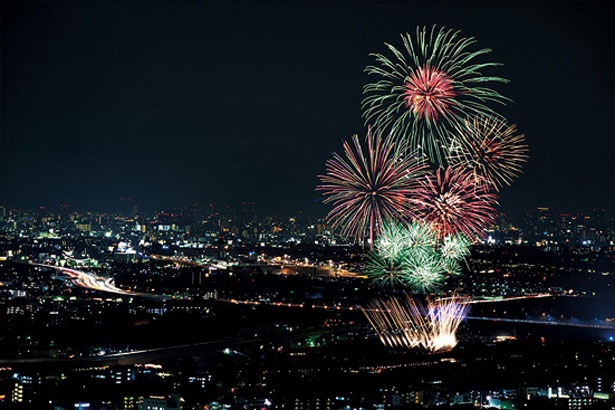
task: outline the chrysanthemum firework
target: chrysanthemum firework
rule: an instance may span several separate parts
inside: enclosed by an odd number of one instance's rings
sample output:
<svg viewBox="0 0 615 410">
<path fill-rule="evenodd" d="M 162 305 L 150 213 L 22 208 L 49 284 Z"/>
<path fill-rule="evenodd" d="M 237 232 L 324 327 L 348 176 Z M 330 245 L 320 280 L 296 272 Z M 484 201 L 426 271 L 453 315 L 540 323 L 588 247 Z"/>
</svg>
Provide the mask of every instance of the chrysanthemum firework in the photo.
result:
<svg viewBox="0 0 615 410">
<path fill-rule="evenodd" d="M 482 75 L 483 70 L 500 64 L 490 62 L 477 62 L 478 58 L 492 51 L 488 49 L 471 50 L 476 39 L 459 37 L 459 32 L 433 26 L 431 30 L 418 26 L 414 37 L 409 34 L 402 35 L 403 48 L 399 49 L 390 44 L 386 44 L 392 55 L 373 54 L 378 65 L 368 66 L 365 71 L 376 80 L 364 86 L 363 115 L 366 123 L 372 124 L 379 129 L 392 131 L 402 141 L 406 143 L 409 150 L 423 149 L 433 163 L 443 164 L 450 144 L 448 131 L 463 121 L 467 116 L 484 115 L 488 117 L 497 116 L 490 103 L 503 103 L 508 100 L 493 89 L 482 85 L 489 83 L 506 83 L 504 78 Z"/>
<path fill-rule="evenodd" d="M 367 257 L 365 268 L 365 272 L 368 278 L 375 284 L 379 286 L 406 287 L 408 278 L 409 269 L 407 261 L 407 254 L 402 252 L 386 257 L 376 252 L 370 252 Z"/>
<path fill-rule="evenodd" d="M 494 221 L 495 207 L 497 203 L 497 195 L 490 191 L 488 185 L 476 183 L 474 175 L 458 167 L 449 167 L 445 169 L 440 168 L 436 170 L 435 174 L 421 179 L 421 186 L 414 191 L 410 201 L 415 207 L 417 217 L 421 220 L 431 223 L 438 232 L 438 236 L 443 239 L 447 235 L 463 234 L 466 238 L 473 240 L 476 236 L 481 237 L 484 229 Z"/>
<path fill-rule="evenodd" d="M 366 265 L 366 273 L 373 283 L 380 285 L 400 286 L 410 288 L 415 292 L 423 292 L 435 289 L 444 279 L 444 275 L 447 269 L 447 260 L 439 251 L 439 242 L 435 230 L 427 223 L 412 222 L 407 224 L 397 223 L 399 224 L 386 223 L 383 227 L 378 238 L 375 242 L 374 250 L 368 254 L 368 259 Z"/>
<path fill-rule="evenodd" d="M 469 247 L 471 245 L 470 241 L 466 239 L 466 237 L 460 234 L 450 235 L 445 236 L 440 247 L 440 251 L 443 257 L 457 260 L 461 260 L 470 254 Z"/>
<path fill-rule="evenodd" d="M 343 143 L 345 158 L 335 153 L 326 164 L 327 174 L 318 176 L 323 183 L 316 188 L 325 195 L 324 203 L 333 203 L 333 209 L 327 214 L 327 221 L 343 235 L 361 241 L 367 238 L 371 244 L 385 221 L 402 221 L 412 216 L 412 207 L 407 198 L 418 186 L 418 179 L 425 174 L 426 166 L 414 158 L 403 155 L 389 137 L 383 138 L 379 134 L 368 129 L 366 140 L 367 146 L 365 150 L 356 135 L 352 137 L 352 145 L 347 141 Z"/>
<path fill-rule="evenodd" d="M 434 290 L 439 287 L 445 278 L 445 267 L 444 262 L 440 254 L 434 250 L 431 252 L 414 252 L 409 255 L 406 262 L 406 275 L 405 277 L 407 285 L 413 292 L 422 293 L 428 292 Z"/>
<path fill-rule="evenodd" d="M 401 223 L 387 223 L 383 226 L 379 236 L 375 243 L 375 251 L 384 258 L 396 259 L 401 255 L 406 255 L 409 253 L 426 252 L 430 252 L 435 248 L 438 239 L 434 229 L 427 223 L 410 222 L 405 224 Z"/>
<path fill-rule="evenodd" d="M 439 250 L 444 268 L 445 271 L 450 274 L 460 274 L 462 269 L 460 262 L 464 260 L 470 253 L 469 248 L 471 244 L 464 236 L 460 234 L 450 235 L 445 236 L 440 245 Z"/>
<path fill-rule="evenodd" d="M 479 116 L 470 119 L 466 119 L 455 127 L 451 133 L 454 147 L 450 152 L 449 163 L 459 165 L 471 171 L 475 174 L 477 182 L 485 181 L 491 184 L 498 191 L 502 186 L 511 184 L 512 180 L 522 172 L 522 167 L 528 158 L 528 147 L 525 142 L 525 135 L 517 133 L 516 125 L 509 125 L 502 119 Z"/>
</svg>

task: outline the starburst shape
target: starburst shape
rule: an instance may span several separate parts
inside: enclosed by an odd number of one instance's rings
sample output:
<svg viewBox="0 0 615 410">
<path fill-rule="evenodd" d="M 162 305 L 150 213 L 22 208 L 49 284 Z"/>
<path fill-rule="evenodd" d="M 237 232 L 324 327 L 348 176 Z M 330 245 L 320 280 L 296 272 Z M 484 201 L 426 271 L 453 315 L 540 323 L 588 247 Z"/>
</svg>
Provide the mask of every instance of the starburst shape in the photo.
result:
<svg viewBox="0 0 615 410">
<path fill-rule="evenodd" d="M 502 119 L 478 116 L 466 120 L 462 123 L 457 125 L 451 133 L 454 143 L 449 155 L 449 163 L 460 166 L 473 173 L 477 183 L 485 182 L 491 184 L 495 190 L 511 183 L 522 171 L 523 164 L 527 162 L 529 149 L 525 141 L 525 136 L 518 133 L 515 125 L 509 125 Z"/>
<path fill-rule="evenodd" d="M 413 194 L 411 201 L 416 209 L 416 214 L 419 219 L 432 224 L 438 232 L 439 237 L 443 239 L 447 235 L 463 234 L 466 238 L 471 239 L 482 236 L 485 228 L 494 222 L 495 208 L 497 204 L 497 195 L 490 191 L 489 187 L 484 184 L 476 184 L 474 175 L 458 167 L 449 167 L 445 169 L 439 168 L 433 175 L 425 177 L 421 180 L 421 185 Z"/>
<path fill-rule="evenodd" d="M 474 50 L 476 39 L 460 37 L 460 32 L 434 26 L 430 29 L 418 26 L 414 35 L 408 33 L 401 35 L 402 47 L 386 44 L 389 54 L 372 53 L 377 63 L 368 66 L 365 70 L 373 81 L 364 86 L 362 106 L 365 123 L 394 134 L 410 153 L 420 148 L 434 163 L 445 167 L 447 151 L 451 144 L 449 131 L 469 116 L 501 117 L 493 108 L 509 100 L 496 90 L 485 85 L 509 82 L 501 77 L 484 75 L 483 71 L 501 65 L 493 62 L 481 62 L 483 56 L 492 51 L 486 48 Z"/>
<path fill-rule="evenodd" d="M 317 186 L 317 190 L 322 191 L 325 197 L 324 202 L 333 204 L 333 209 L 327 214 L 327 221 L 344 236 L 359 241 L 369 240 L 370 245 L 386 221 L 403 221 L 413 216 L 413 209 L 408 198 L 419 185 L 418 181 L 426 172 L 426 165 L 415 158 L 404 155 L 393 142 L 390 137 L 382 138 L 379 133 L 373 132 L 369 128 L 364 148 L 357 135 L 352 137 L 352 143 L 345 141 L 343 145 L 345 157 L 335 154 L 326 164 L 327 174 L 318 176 L 323 184 Z"/>
</svg>

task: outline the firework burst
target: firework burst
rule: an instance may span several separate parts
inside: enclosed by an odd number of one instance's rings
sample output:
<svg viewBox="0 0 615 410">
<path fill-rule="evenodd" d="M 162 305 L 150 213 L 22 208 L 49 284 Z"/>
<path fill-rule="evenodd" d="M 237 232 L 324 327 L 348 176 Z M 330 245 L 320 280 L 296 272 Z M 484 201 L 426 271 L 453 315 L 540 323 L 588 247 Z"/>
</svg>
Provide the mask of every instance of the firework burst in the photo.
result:
<svg viewBox="0 0 615 410">
<path fill-rule="evenodd" d="M 448 112 L 450 104 L 450 100 L 456 96 L 453 86 L 453 81 L 444 72 L 429 66 L 419 68 L 416 72 L 412 73 L 405 84 L 404 99 L 406 108 L 410 109 L 416 117 L 420 120 L 424 118 L 429 124 L 438 120 L 440 116 L 444 116 Z"/>
<path fill-rule="evenodd" d="M 406 255 L 409 253 L 427 253 L 432 251 L 437 242 L 437 238 L 432 227 L 428 224 L 412 222 L 407 224 L 386 223 L 382 228 L 380 235 L 375 242 L 375 251 L 384 258 L 393 259 L 397 259 L 402 255 Z"/>
<path fill-rule="evenodd" d="M 421 181 L 421 186 L 413 192 L 413 197 L 409 200 L 416 208 L 416 214 L 418 218 L 432 224 L 438 232 L 438 236 L 443 239 L 447 235 L 461 234 L 468 238 L 482 237 L 482 232 L 494 219 L 495 205 L 497 205 L 497 196 L 489 190 L 486 184 L 476 184 L 474 175 L 458 167 L 453 168 L 449 167 L 444 170 L 440 168 L 436 170 L 435 175 L 424 177 Z"/>
<path fill-rule="evenodd" d="M 406 287 L 408 276 L 407 255 L 401 252 L 393 256 L 385 257 L 376 252 L 372 252 L 368 254 L 365 270 L 367 277 L 375 284 L 379 286 L 388 286 L 395 287 L 397 286 Z"/>
<path fill-rule="evenodd" d="M 456 32 L 442 28 L 438 29 L 434 26 L 430 31 L 425 27 L 417 27 L 416 36 L 402 35 L 403 48 L 399 49 L 392 45 L 386 44 L 392 56 L 373 54 L 378 65 L 368 66 L 365 71 L 377 80 L 364 86 L 363 115 L 366 122 L 382 130 L 390 130 L 404 142 L 409 150 L 422 149 L 436 163 L 443 165 L 450 144 L 448 131 L 469 116 L 481 115 L 489 117 L 499 116 L 487 104 L 494 103 L 504 103 L 508 100 L 492 88 L 482 86 L 487 83 L 504 83 L 508 81 L 499 77 L 485 76 L 481 73 L 483 69 L 499 65 L 492 62 L 476 62 L 477 58 L 492 51 L 488 49 L 470 50 L 477 41 L 473 38 L 463 38 Z"/>
<path fill-rule="evenodd" d="M 460 262 L 464 260 L 470 253 L 469 248 L 471 244 L 463 235 L 459 234 L 455 235 L 447 235 L 443 240 L 440 246 L 440 252 L 444 269 L 447 273 L 456 275 L 461 274 L 462 268 Z"/>
<path fill-rule="evenodd" d="M 466 120 L 456 126 L 451 134 L 457 143 L 452 145 L 456 148 L 451 150 L 449 160 L 450 164 L 457 164 L 474 173 L 477 182 L 485 181 L 491 184 L 498 191 L 502 186 L 511 184 L 512 180 L 522 172 L 522 167 L 528 158 L 528 147 L 525 142 L 525 135 L 517 133 L 515 125 L 507 125 L 505 121 L 497 118 L 478 117 Z"/>
<path fill-rule="evenodd" d="M 365 308 L 361 308 L 364 314 L 384 345 L 393 348 L 420 348 L 432 353 L 450 351 L 457 345 L 456 332 L 461 322 L 466 316 L 468 309 L 467 305 L 462 303 L 459 298 L 440 299 L 434 302 L 428 302 L 426 306 L 417 302 L 407 294 L 403 303 L 394 297 L 384 300 L 374 300 Z"/>
<path fill-rule="evenodd" d="M 419 292 L 424 293 L 438 288 L 445 279 L 445 266 L 444 261 L 440 254 L 434 250 L 430 252 L 414 252 L 407 258 L 406 265 L 406 284 L 415 292 Z"/>
<path fill-rule="evenodd" d="M 327 174 L 318 176 L 323 183 L 316 188 L 325 195 L 324 203 L 333 203 L 333 209 L 327 214 L 327 221 L 343 235 L 362 242 L 366 237 L 372 245 L 373 239 L 385 221 L 402 221 L 411 216 L 413 208 L 407 198 L 418 186 L 418 179 L 425 174 L 426 166 L 415 159 L 403 156 L 390 138 L 384 138 L 368 129 L 366 140 L 367 148 L 363 148 L 357 135 L 352 137 L 352 145 L 347 141 L 343 143 L 345 158 L 335 153 L 326 164 Z"/>
<path fill-rule="evenodd" d="M 378 238 L 375 242 L 374 250 L 369 253 L 365 269 L 367 276 L 376 284 L 382 286 L 386 285 L 408 287 L 413 291 L 422 293 L 436 289 L 443 282 L 446 273 L 457 274 L 462 270 L 459 261 L 466 256 L 468 243 L 460 234 L 454 237 L 446 236 L 443 240 L 439 240 L 435 229 L 429 223 L 412 222 L 407 224 L 385 224 Z"/>
</svg>

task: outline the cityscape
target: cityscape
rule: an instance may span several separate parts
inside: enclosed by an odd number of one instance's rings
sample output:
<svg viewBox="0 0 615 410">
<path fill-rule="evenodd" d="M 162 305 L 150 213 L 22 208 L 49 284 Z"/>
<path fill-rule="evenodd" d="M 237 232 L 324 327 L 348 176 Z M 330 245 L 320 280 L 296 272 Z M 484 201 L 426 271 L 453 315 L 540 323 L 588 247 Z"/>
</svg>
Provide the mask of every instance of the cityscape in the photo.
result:
<svg viewBox="0 0 615 410">
<path fill-rule="evenodd" d="M 353 410 L 456 409 L 615 410 L 615 193 L 612 189 L 615 116 L 612 40 L 615 36 L 615 6 L 609 2 L 443 2 L 124 1 L 6 1 L 0 5 L 0 409 L 52 410 Z"/>
<path fill-rule="evenodd" d="M 518 225 L 502 214 L 488 230 L 488 239 L 474 247 L 462 274 L 440 288 L 439 295 L 471 295 L 468 312 L 457 333 L 458 345 L 451 351 L 439 353 L 383 346 L 361 310 L 375 294 L 384 297 L 398 294 L 400 289 L 376 287 L 360 270 L 367 251 L 334 235 L 323 219 L 298 214 L 285 217 L 258 216 L 251 201 L 232 207 L 195 206 L 144 214 L 78 213 L 65 206 L 57 213 L 0 208 L 2 239 L 1 314 L 3 320 L 0 404 L 8 408 L 102 408 L 115 409 L 164 408 L 306 408 L 422 408 L 432 406 L 512 408 L 612 408 L 615 389 L 615 330 L 613 265 L 615 225 L 600 208 L 577 216 L 539 207 L 523 213 Z"/>
</svg>

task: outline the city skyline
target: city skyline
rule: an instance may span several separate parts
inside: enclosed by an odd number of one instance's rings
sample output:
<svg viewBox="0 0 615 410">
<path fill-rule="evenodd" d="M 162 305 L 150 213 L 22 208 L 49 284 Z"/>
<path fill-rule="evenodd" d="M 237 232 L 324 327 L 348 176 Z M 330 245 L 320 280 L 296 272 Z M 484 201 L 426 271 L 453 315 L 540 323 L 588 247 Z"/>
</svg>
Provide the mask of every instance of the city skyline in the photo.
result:
<svg viewBox="0 0 615 410">
<path fill-rule="evenodd" d="M 71 203 L 75 209 L 118 210 L 121 197 L 131 197 L 136 205 L 149 210 L 176 207 L 195 202 L 220 204 L 253 201 L 270 212 L 289 213 L 301 209 L 310 214 L 324 214 L 328 209 L 315 187 L 326 161 L 353 134 L 365 135 L 360 107 L 362 88 L 369 80 L 363 69 L 374 61 L 368 54 L 383 51 L 385 43 L 400 44 L 399 33 L 412 32 L 417 25 L 442 25 L 477 39 L 477 47 L 493 49 L 488 59 L 502 63 L 497 73 L 512 82 L 497 89 L 514 101 L 502 110 L 527 138 L 531 156 L 519 180 L 503 190 L 498 211 L 514 212 L 543 205 L 574 213 L 599 208 L 614 209 L 614 195 L 605 189 L 614 176 L 608 159 L 613 146 L 608 134 L 613 127 L 613 78 L 607 74 L 613 57 L 605 53 L 614 30 L 607 26 L 615 11 L 608 3 L 439 3 L 331 4 L 289 3 L 244 4 L 88 3 L 2 3 L 2 202 L 14 208 L 33 208 Z"/>
</svg>

